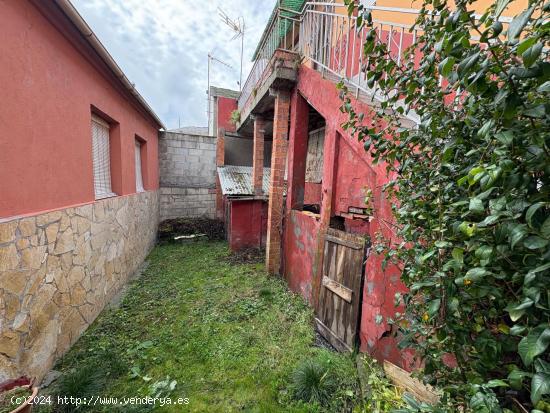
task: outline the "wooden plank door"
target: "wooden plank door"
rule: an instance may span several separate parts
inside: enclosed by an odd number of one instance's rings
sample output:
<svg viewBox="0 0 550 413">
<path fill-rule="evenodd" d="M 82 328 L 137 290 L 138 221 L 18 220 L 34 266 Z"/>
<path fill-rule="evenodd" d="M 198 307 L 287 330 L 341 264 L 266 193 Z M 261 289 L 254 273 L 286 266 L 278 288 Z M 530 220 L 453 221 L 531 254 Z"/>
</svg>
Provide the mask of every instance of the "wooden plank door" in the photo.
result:
<svg viewBox="0 0 550 413">
<path fill-rule="evenodd" d="M 358 328 L 362 291 L 361 293 L 365 253 L 365 239 L 360 236 L 329 228 L 325 238 L 322 277 L 315 322 L 317 330 L 339 351 L 351 351 L 355 347 Z"/>
</svg>

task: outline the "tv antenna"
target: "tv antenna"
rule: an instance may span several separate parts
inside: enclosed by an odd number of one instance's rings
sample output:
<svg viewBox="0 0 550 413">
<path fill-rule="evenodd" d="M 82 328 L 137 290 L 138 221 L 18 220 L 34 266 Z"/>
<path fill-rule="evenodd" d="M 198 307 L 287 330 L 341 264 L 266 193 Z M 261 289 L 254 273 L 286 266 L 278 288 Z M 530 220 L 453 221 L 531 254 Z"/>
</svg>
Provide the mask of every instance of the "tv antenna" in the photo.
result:
<svg viewBox="0 0 550 413">
<path fill-rule="evenodd" d="M 212 53 L 208 53 L 208 58 L 207 81 L 207 85 L 208 83 L 207 92 L 207 109 L 208 125 L 210 128 L 211 106 L 211 102 L 210 81 L 210 74 L 211 62 L 215 62 L 227 67 L 231 69 L 233 67 L 232 66 L 225 62 L 219 59 L 212 55 Z"/>
<path fill-rule="evenodd" d="M 241 40 L 241 49 L 240 68 L 239 87 L 239 91 L 243 90 L 242 89 L 242 74 L 243 64 L 244 42 L 245 26 L 245 22 L 243 17 L 239 17 L 235 20 L 230 18 L 219 6 L 218 9 L 218 13 L 223 23 L 227 25 L 234 33 L 234 36 L 230 39 L 233 40 L 238 39 L 240 36 Z"/>
</svg>

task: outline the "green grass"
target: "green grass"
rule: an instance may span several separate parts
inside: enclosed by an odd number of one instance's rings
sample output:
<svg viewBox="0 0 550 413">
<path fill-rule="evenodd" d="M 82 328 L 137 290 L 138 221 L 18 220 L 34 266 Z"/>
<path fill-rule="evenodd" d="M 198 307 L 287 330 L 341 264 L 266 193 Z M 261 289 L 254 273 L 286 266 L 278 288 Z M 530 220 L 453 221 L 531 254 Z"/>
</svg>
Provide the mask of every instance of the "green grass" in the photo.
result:
<svg viewBox="0 0 550 413">
<path fill-rule="evenodd" d="M 228 253 L 226 244 L 221 242 L 201 242 L 181 245 L 164 245 L 155 248 L 148 258 L 150 265 L 142 276 L 131 285 L 119 308 L 104 311 L 55 368 L 64 374 L 51 391 L 62 395 L 114 397 L 125 397 L 155 395 L 190 398 L 188 406 L 122 407 L 118 410 L 112 406 L 81 407 L 79 411 L 110 412 L 122 411 L 127 412 L 300 412 L 339 411 L 354 398 L 357 392 L 357 379 L 352 356 L 333 353 L 313 346 L 312 311 L 300 297 L 289 292 L 281 279 L 266 275 L 262 264 L 231 265 L 224 260 Z M 292 384 L 293 371 L 307 359 L 322 359 L 324 364 L 338 366 L 338 376 L 346 378 L 331 400 L 332 405 L 324 408 L 296 400 Z"/>
</svg>

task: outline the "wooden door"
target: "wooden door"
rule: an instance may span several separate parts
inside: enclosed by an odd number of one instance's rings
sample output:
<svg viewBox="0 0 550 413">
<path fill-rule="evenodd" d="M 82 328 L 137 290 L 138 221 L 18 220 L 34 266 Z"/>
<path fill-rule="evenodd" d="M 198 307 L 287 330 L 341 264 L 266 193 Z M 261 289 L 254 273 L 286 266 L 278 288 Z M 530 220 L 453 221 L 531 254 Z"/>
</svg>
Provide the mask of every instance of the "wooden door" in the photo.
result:
<svg viewBox="0 0 550 413">
<path fill-rule="evenodd" d="M 315 322 L 318 332 L 340 351 L 351 351 L 355 347 L 358 329 L 362 291 L 362 283 L 365 254 L 365 239 L 360 236 L 329 228 L 325 238 L 322 277 Z"/>
</svg>

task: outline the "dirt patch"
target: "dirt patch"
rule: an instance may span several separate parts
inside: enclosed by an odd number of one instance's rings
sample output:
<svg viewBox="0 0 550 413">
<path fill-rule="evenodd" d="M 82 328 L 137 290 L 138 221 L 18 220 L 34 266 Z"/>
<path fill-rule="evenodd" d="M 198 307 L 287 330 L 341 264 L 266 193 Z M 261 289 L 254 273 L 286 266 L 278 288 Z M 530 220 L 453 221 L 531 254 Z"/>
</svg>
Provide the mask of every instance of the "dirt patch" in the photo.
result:
<svg viewBox="0 0 550 413">
<path fill-rule="evenodd" d="M 175 236 L 187 235 L 206 234 L 209 240 L 221 240 L 225 239 L 225 232 L 223 222 L 214 219 L 202 218 L 179 218 L 177 219 L 171 219 L 162 221 L 159 226 L 159 238 L 160 242 L 172 242 Z"/>
<path fill-rule="evenodd" d="M 257 248 L 246 248 L 236 252 L 232 252 L 226 259 L 229 263 L 234 265 L 243 264 L 251 264 L 263 262 L 265 257 L 265 250 Z"/>
<path fill-rule="evenodd" d="M 325 349 L 334 352 L 338 351 L 317 331 L 315 331 L 315 340 L 313 346 L 316 347 Z"/>
</svg>

